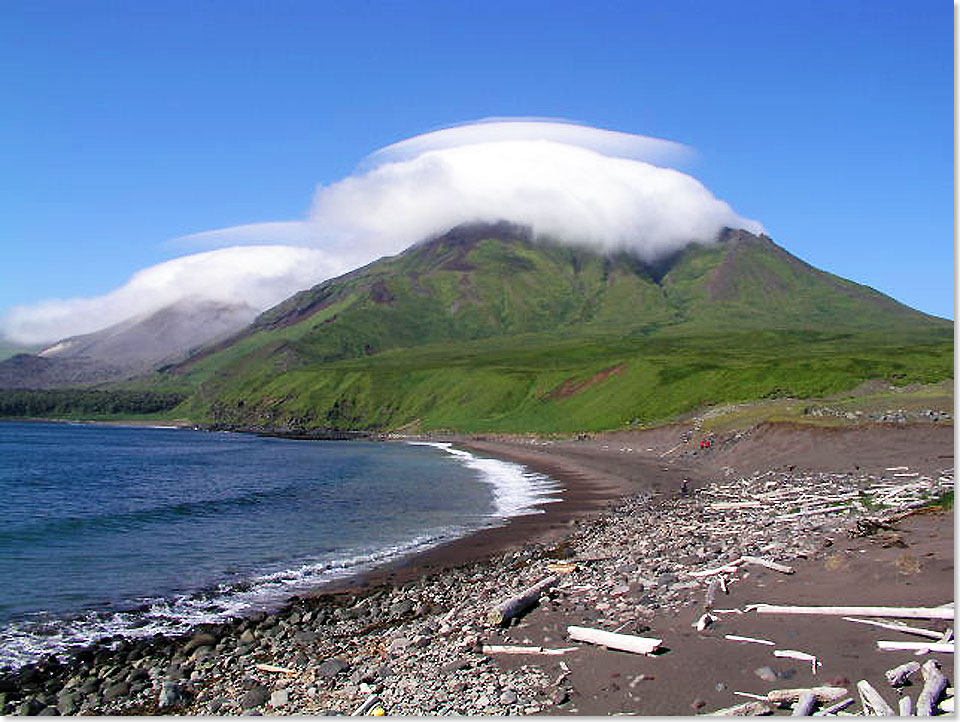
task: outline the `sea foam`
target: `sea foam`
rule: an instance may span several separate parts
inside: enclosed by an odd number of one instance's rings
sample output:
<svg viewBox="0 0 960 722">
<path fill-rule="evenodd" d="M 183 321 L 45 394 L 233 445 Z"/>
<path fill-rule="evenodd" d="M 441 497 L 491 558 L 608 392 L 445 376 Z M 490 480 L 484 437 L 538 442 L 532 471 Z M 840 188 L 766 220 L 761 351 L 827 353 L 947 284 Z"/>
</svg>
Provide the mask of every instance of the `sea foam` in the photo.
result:
<svg viewBox="0 0 960 722">
<path fill-rule="evenodd" d="M 451 442 L 407 442 L 413 445 L 431 446 L 442 450 L 455 457 L 465 466 L 479 472 L 481 481 L 493 487 L 495 509 L 494 516 L 505 518 L 545 512 L 541 507 L 545 503 L 560 501 L 558 495 L 563 491 L 559 484 L 548 476 L 535 472 L 520 464 L 496 459 L 479 457 L 467 451 L 455 448 Z"/>
</svg>

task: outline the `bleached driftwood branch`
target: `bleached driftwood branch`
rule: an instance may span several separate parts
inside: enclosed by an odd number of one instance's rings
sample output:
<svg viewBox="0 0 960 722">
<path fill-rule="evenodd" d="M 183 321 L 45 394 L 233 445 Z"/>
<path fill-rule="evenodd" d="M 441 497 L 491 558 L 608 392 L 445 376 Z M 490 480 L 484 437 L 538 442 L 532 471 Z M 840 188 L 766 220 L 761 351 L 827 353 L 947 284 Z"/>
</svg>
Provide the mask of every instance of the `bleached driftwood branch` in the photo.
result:
<svg viewBox="0 0 960 722">
<path fill-rule="evenodd" d="M 725 639 L 732 641 L 737 641 L 755 643 L 772 646 L 775 646 L 775 642 L 763 639 L 727 634 L 729 635 L 725 635 Z"/>
<path fill-rule="evenodd" d="M 547 577 L 516 595 L 499 604 L 488 614 L 487 621 L 493 625 L 504 625 L 509 623 L 512 619 L 521 615 L 538 602 L 543 592 L 556 584 L 559 579 L 555 574 Z"/>
<path fill-rule="evenodd" d="M 795 650 L 774 650 L 773 654 L 775 657 L 795 659 L 801 661 L 809 661 L 811 664 L 811 673 L 816 674 L 817 666 L 821 665 L 816 656 L 808 653 Z"/>
<path fill-rule="evenodd" d="M 562 655 L 577 649 L 576 647 L 560 648 L 546 648 L 539 646 L 499 645 L 483 645 L 480 650 L 484 654 L 516 654 L 521 655 L 525 654 L 540 655 Z"/>
<path fill-rule="evenodd" d="M 843 617 L 844 620 L 879 627 L 884 629 L 922 636 L 933 639 L 942 639 L 943 633 L 932 630 L 909 626 L 901 623 L 879 621 L 849 617 Z"/>
<path fill-rule="evenodd" d="M 753 701 L 742 703 L 734 706 L 714 711 L 708 716 L 763 716 L 773 714 L 773 709 L 768 705 L 759 701 Z"/>
<path fill-rule="evenodd" d="M 893 617 L 923 619 L 947 619 L 952 620 L 954 616 L 954 609 L 946 607 L 893 607 L 871 606 L 793 606 L 762 604 L 747 605 L 746 611 L 755 611 L 761 614 L 801 614 L 816 615 Z"/>
<path fill-rule="evenodd" d="M 763 559 L 755 556 L 741 556 L 739 560 L 743 563 L 752 564 L 765 567 L 785 574 L 793 574 L 794 570 L 792 567 Z"/>
<path fill-rule="evenodd" d="M 937 708 L 937 704 L 947 688 L 948 684 L 947 680 L 940 670 L 940 666 L 936 661 L 931 659 L 924 663 L 920 670 L 924 680 L 924 685 L 918 697 L 916 707 L 916 716 L 932 716 Z"/>
<path fill-rule="evenodd" d="M 772 703 L 780 705 L 796 703 L 804 693 L 809 692 L 813 694 L 820 703 L 837 701 L 847 694 L 847 689 L 842 687 L 824 686 L 817 687 L 771 690 L 767 695 L 767 699 Z"/>
<path fill-rule="evenodd" d="M 894 710 L 872 686 L 865 680 L 860 680 L 857 685 L 864 711 L 879 716 L 895 716 Z"/>
<path fill-rule="evenodd" d="M 852 698 L 847 698 L 824 708 L 813 715 L 816 716 L 822 716 L 833 715 L 855 704 L 855 700 Z"/>
<path fill-rule="evenodd" d="M 911 661 L 898 666 L 885 672 L 885 676 L 892 687 L 899 687 L 905 684 L 910 676 L 920 670 L 921 664 L 915 661 Z"/>
<path fill-rule="evenodd" d="M 883 651 L 917 651 L 947 653 L 954 654 L 954 643 L 901 642 L 881 640 L 877 642 L 878 648 Z"/>
<path fill-rule="evenodd" d="M 568 626 L 567 631 L 571 639 L 599 645 L 618 650 L 647 655 L 652 654 L 662 643 L 662 639 L 649 638 L 616 633 L 577 626 Z"/>
<path fill-rule="evenodd" d="M 817 704 L 817 698 L 813 693 L 808 691 L 802 694 L 797 702 L 794 706 L 792 711 L 791 716 L 811 716 L 814 708 Z"/>
</svg>

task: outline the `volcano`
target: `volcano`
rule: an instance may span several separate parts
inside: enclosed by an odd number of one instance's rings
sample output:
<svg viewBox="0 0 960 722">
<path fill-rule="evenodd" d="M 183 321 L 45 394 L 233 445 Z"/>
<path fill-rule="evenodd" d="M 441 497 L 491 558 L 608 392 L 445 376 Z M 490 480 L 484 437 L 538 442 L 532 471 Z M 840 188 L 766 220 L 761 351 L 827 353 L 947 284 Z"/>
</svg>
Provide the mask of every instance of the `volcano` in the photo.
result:
<svg viewBox="0 0 960 722">
<path fill-rule="evenodd" d="M 875 290 L 816 269 L 764 236 L 728 228 L 712 243 L 692 243 L 679 252 L 651 263 L 626 251 L 608 254 L 532 234 L 529 228 L 504 222 L 464 225 L 367 266 L 304 291 L 262 314 L 244 330 L 163 371 L 195 389 L 189 414 L 216 425 L 294 428 L 499 430 L 609 428 L 667 416 L 705 404 L 770 395 L 807 395 L 845 388 L 872 377 L 900 382 L 939 373 L 917 367 L 915 355 L 937 348 L 927 366 L 943 365 L 943 350 L 952 336 L 952 322 L 920 313 Z"/>
</svg>

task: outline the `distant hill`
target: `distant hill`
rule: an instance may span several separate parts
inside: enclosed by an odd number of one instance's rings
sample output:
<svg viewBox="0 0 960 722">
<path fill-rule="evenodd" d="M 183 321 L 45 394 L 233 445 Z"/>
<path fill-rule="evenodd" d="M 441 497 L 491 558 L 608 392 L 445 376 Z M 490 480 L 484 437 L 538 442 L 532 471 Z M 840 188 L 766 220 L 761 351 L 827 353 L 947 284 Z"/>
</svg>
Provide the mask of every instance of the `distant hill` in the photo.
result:
<svg viewBox="0 0 960 722">
<path fill-rule="evenodd" d="M 626 252 L 610 255 L 533 238 L 526 228 L 503 223 L 467 225 L 300 293 L 261 315 L 245 329 L 163 372 L 197 389 L 182 411 L 199 420 L 222 425 L 352 429 L 563 430 L 609 428 L 660 419 L 706 404 L 773 395 L 831 393 L 869 378 L 934 381 L 952 376 L 952 323 L 917 312 L 874 290 L 816 269 L 763 236 L 726 229 L 715 244 L 695 244 L 652 265 Z"/>
<path fill-rule="evenodd" d="M 124 380 L 144 375 L 163 365 L 182 360 L 193 350 L 234 333 L 255 319 L 256 311 L 247 305 L 195 300 L 185 300 L 155 312 L 129 319 L 94 333 L 68 338 L 34 354 L 18 354 L 0 362 L 0 388 L 24 388 L 39 389 L 73 387 Z"/>
</svg>

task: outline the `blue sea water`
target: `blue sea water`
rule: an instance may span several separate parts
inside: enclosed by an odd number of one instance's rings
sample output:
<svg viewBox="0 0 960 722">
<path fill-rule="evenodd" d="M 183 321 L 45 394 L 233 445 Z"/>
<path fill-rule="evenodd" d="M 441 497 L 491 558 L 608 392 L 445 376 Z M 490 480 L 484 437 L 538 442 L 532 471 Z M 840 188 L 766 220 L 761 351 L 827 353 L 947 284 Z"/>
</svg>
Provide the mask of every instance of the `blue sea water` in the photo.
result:
<svg viewBox="0 0 960 722">
<path fill-rule="evenodd" d="M 46 653 L 63 651 L 108 635 L 134 636 L 182 632 L 195 623 L 225 620 L 255 609 L 273 608 L 294 594 L 527 513 L 556 498 L 557 487 L 551 480 L 508 462 L 477 457 L 444 444 L 307 441 L 163 428 L 123 428 L 76 424 L 0 422 L 0 664 L 22 664 Z"/>
</svg>

